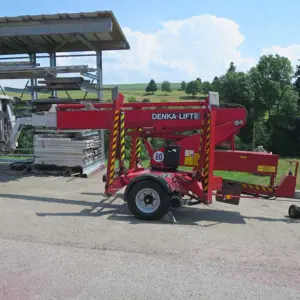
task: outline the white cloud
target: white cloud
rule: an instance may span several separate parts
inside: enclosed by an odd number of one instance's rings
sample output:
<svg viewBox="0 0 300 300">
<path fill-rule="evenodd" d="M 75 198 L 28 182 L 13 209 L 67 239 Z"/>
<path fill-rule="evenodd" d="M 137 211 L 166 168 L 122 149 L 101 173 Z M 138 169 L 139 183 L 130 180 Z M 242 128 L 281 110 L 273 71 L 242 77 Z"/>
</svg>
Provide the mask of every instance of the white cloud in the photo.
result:
<svg viewBox="0 0 300 300">
<path fill-rule="evenodd" d="M 210 15 L 200 15 L 182 20 L 174 20 L 168 21 L 162 24 L 161 29 L 153 33 L 145 33 L 137 31 L 133 31 L 129 28 L 122 28 L 131 46 L 131 50 L 117 51 L 110 51 L 104 52 L 103 57 L 104 83 L 123 83 L 146 82 L 153 78 L 157 81 L 168 80 L 175 82 L 183 80 L 191 80 L 199 76 L 203 80 L 212 80 L 214 76 L 223 74 L 228 67 L 230 62 L 234 61 L 239 70 L 247 70 L 257 61 L 251 57 L 244 57 L 239 49 L 245 38 L 240 31 L 238 25 L 231 20 Z M 65 62 L 76 64 L 81 63 L 87 63 L 93 67 L 95 64 L 95 58 L 89 58 L 83 61 L 80 57 L 75 59 L 60 60 L 60 63 Z"/>
<path fill-rule="evenodd" d="M 151 34 L 145 34 L 141 32 L 135 32 L 128 28 L 124 28 L 124 32 L 131 45 L 131 50 L 105 53 L 104 57 L 109 59 L 109 62 L 104 63 L 105 71 L 105 78 L 113 81 L 113 77 L 108 73 L 113 72 L 115 82 L 143 82 L 153 78 L 158 81 L 167 80 L 173 81 L 190 80 L 199 76 L 204 80 L 212 80 L 214 76 L 222 74 L 228 67 L 230 61 L 234 61 L 240 70 L 246 70 L 255 63 L 255 59 L 248 57 L 243 57 L 239 49 L 240 45 L 244 42 L 245 38 L 239 30 L 239 26 L 231 20 L 210 15 L 201 15 L 182 20 L 174 20 L 163 23 L 161 29 Z"/>
<path fill-rule="evenodd" d="M 298 63 L 299 65 L 300 53 L 300 44 L 294 44 L 286 47 L 283 47 L 278 45 L 274 45 L 270 47 L 265 48 L 262 50 L 262 54 L 278 54 L 281 56 L 287 57 L 291 62 L 294 68 Z"/>
</svg>

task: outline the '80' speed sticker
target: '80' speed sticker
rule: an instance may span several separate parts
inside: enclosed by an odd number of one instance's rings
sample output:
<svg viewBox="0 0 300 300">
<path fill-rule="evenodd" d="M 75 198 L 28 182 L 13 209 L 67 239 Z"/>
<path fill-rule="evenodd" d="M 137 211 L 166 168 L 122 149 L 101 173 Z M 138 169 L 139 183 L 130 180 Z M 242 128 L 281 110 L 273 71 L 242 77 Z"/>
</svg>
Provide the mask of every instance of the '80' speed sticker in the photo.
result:
<svg viewBox="0 0 300 300">
<path fill-rule="evenodd" d="M 164 153 L 161 151 L 156 151 L 153 155 L 153 160 L 156 162 L 162 162 L 164 159 Z"/>
</svg>

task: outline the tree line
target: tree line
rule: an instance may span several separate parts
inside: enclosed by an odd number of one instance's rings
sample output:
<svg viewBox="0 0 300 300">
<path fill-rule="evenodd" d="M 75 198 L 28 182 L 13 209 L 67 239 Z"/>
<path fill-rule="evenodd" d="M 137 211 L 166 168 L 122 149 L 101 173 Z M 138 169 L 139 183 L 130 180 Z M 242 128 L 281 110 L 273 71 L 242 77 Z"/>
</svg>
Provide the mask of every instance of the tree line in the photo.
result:
<svg viewBox="0 0 300 300">
<path fill-rule="evenodd" d="M 239 150 L 252 150 L 259 145 L 261 145 L 270 152 L 276 153 L 284 157 L 300 157 L 300 64 L 296 66 L 296 70 L 293 70 L 292 64 L 288 58 L 275 54 L 277 55 L 265 55 L 261 56 L 257 64 L 246 72 L 237 71 L 235 64 L 231 62 L 226 72 L 221 76 L 216 76 L 211 82 L 207 81 L 202 81 L 199 77 L 189 82 L 183 81 L 181 83 L 180 90 L 193 98 L 207 95 L 209 91 L 219 92 L 220 102 L 224 104 L 237 104 L 245 107 L 248 112 L 247 124 L 236 138 L 236 145 Z M 155 81 L 152 79 L 147 86 L 146 91 L 153 93 L 158 90 Z"/>
</svg>

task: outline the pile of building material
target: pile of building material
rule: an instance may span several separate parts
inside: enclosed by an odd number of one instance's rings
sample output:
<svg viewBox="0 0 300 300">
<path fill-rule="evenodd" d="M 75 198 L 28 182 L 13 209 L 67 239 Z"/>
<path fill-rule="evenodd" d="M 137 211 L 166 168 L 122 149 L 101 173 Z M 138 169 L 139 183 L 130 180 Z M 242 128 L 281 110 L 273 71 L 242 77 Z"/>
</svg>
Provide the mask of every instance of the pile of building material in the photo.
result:
<svg viewBox="0 0 300 300">
<path fill-rule="evenodd" d="M 82 131 L 74 134 L 58 133 L 54 134 L 48 133 L 42 133 L 34 135 L 34 155 L 35 159 L 34 164 L 39 165 L 58 166 L 66 168 L 66 170 L 72 171 L 77 170 L 82 174 L 88 176 L 92 170 L 96 170 L 104 166 L 104 153 L 103 142 L 101 133 L 98 131 Z"/>
</svg>

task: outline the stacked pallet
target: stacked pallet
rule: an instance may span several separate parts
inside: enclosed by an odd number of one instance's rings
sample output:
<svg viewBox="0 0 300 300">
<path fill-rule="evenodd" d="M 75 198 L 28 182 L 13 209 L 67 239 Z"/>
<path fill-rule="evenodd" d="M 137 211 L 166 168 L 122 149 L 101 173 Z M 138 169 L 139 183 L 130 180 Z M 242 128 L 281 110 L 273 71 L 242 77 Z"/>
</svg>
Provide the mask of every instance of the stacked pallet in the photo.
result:
<svg viewBox="0 0 300 300">
<path fill-rule="evenodd" d="M 34 136 L 34 148 L 35 164 L 52 165 L 63 167 L 74 168 L 79 167 L 84 169 L 96 164 L 103 165 L 104 161 L 103 145 L 101 135 L 98 131 L 92 131 L 88 132 L 79 132 L 74 135 L 64 133 L 63 135 L 58 133 L 52 134 L 48 133 L 42 134 L 38 134 Z"/>
</svg>

